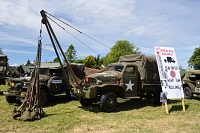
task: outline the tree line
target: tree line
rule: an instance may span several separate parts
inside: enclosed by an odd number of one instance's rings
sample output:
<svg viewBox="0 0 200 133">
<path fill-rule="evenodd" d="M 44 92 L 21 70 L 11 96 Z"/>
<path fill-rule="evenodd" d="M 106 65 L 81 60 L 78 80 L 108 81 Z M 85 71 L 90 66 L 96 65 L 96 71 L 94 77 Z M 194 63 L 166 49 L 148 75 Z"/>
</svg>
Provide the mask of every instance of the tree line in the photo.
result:
<svg viewBox="0 0 200 133">
<path fill-rule="evenodd" d="M 91 55 L 86 56 L 84 59 L 77 59 L 77 53 L 72 43 L 67 50 L 66 49 L 65 55 L 70 63 L 83 63 L 86 67 L 95 68 L 100 68 L 102 64 L 103 65 L 106 66 L 111 63 L 114 62 L 118 61 L 119 57 L 125 55 L 135 54 L 139 54 L 141 53 L 140 48 L 135 46 L 134 43 L 130 43 L 129 41 L 125 40 L 120 40 L 115 43 L 115 44 L 110 50 L 110 51 L 106 56 L 101 58 L 101 56 L 99 54 L 95 57 Z M 52 61 L 54 62 L 58 62 L 58 58 L 57 57 Z"/>
<path fill-rule="evenodd" d="M 110 51 L 106 56 L 101 58 L 100 55 L 97 55 L 97 57 L 95 57 L 91 55 L 89 55 L 83 59 L 78 59 L 77 57 L 77 53 L 72 43 L 65 52 L 65 55 L 70 63 L 81 63 L 85 65 L 86 67 L 95 68 L 100 68 L 102 64 L 103 65 L 106 66 L 111 63 L 118 61 L 119 57 L 124 55 L 137 54 L 141 54 L 140 48 L 134 45 L 136 44 L 130 42 L 126 40 L 118 40 L 113 47 L 111 47 Z M 200 47 L 196 48 L 195 48 L 193 53 L 191 57 L 189 59 L 187 63 L 188 63 L 188 67 L 195 70 L 200 70 Z M 58 58 L 56 57 L 53 61 L 49 61 L 52 62 L 58 62 Z M 4 54 L 2 50 L 2 48 L 0 48 L 0 55 L 2 55 Z M 26 64 L 30 64 L 30 61 L 29 58 Z"/>
</svg>

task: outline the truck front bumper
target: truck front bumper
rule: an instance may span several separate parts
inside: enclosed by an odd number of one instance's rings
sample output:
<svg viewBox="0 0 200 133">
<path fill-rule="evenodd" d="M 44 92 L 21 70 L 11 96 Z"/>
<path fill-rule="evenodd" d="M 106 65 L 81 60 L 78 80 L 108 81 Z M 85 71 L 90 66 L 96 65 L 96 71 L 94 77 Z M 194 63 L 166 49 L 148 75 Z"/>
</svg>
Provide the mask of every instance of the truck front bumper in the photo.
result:
<svg viewBox="0 0 200 133">
<path fill-rule="evenodd" d="M 2 95 L 9 96 L 14 96 L 24 98 L 25 96 L 25 92 L 12 92 L 6 91 L 2 93 L 4 94 Z"/>
</svg>

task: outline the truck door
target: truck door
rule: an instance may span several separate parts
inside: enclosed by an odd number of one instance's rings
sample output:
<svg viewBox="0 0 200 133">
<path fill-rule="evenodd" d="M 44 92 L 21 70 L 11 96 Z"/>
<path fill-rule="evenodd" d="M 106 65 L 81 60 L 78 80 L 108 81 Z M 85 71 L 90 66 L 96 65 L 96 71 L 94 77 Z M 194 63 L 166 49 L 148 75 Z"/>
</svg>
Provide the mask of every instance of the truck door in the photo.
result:
<svg viewBox="0 0 200 133">
<path fill-rule="evenodd" d="M 123 76 L 123 80 L 125 91 L 125 98 L 133 98 L 137 96 L 137 92 L 138 80 L 138 68 L 135 66 L 126 66 L 125 70 L 124 68 Z"/>
</svg>

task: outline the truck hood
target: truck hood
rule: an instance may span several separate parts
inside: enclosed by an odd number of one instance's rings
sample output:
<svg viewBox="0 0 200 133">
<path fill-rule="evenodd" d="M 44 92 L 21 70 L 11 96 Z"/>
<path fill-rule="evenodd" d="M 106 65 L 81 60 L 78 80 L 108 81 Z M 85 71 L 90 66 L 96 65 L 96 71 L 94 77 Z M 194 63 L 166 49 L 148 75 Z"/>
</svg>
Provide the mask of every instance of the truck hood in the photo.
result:
<svg viewBox="0 0 200 133">
<path fill-rule="evenodd" d="M 102 81 L 103 82 L 111 82 L 112 80 L 110 79 L 116 78 L 122 75 L 121 72 L 113 71 L 104 71 L 104 72 L 92 74 L 87 76 L 87 77 L 91 78 L 95 78 Z"/>
</svg>

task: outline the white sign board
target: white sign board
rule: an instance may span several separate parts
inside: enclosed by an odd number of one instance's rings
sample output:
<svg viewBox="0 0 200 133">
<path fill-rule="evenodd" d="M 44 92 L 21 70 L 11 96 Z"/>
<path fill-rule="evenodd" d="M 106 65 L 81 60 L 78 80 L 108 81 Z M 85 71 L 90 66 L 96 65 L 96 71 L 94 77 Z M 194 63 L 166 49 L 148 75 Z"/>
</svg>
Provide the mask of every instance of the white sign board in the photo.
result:
<svg viewBox="0 0 200 133">
<path fill-rule="evenodd" d="M 179 71 L 179 68 L 174 48 L 170 47 L 164 47 L 154 46 L 154 48 L 156 59 L 157 61 L 160 78 L 161 83 L 163 92 L 167 92 L 167 99 L 178 98 L 184 98 L 184 96 L 181 79 Z"/>
</svg>

